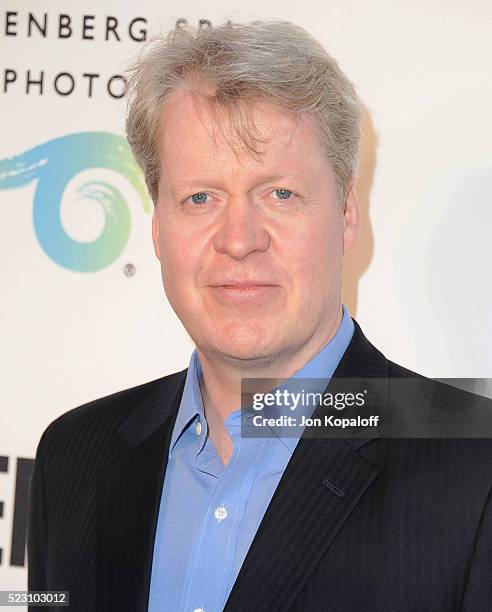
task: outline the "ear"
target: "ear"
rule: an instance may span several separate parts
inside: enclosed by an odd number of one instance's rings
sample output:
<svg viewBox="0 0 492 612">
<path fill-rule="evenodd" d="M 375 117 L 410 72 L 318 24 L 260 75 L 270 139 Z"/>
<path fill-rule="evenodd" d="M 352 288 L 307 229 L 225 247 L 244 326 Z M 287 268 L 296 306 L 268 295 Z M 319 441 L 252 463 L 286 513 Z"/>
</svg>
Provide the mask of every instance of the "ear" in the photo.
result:
<svg viewBox="0 0 492 612">
<path fill-rule="evenodd" d="M 344 219 L 343 248 L 344 253 L 346 253 L 357 237 L 360 227 L 360 219 L 354 185 L 354 181 L 351 181 L 348 187 L 345 203 Z"/>
<path fill-rule="evenodd" d="M 159 224 L 158 209 L 157 204 L 154 204 L 154 208 L 152 220 L 152 237 L 154 249 L 156 256 L 160 261 L 160 254 L 159 231 Z"/>
</svg>

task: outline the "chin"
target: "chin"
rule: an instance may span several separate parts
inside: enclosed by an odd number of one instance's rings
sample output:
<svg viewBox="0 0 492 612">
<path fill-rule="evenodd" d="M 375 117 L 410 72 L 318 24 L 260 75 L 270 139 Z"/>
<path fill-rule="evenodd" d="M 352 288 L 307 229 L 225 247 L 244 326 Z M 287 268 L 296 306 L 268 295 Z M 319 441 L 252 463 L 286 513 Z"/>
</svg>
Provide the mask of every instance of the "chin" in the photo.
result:
<svg viewBox="0 0 492 612">
<path fill-rule="evenodd" d="M 243 325 L 228 325 L 225 329 L 221 330 L 220 335 L 215 334 L 211 344 L 217 352 L 234 359 L 248 361 L 267 359 L 275 353 L 276 346 L 278 343 L 278 336 L 271 330 L 266 329 L 261 326 L 255 324 Z"/>
</svg>

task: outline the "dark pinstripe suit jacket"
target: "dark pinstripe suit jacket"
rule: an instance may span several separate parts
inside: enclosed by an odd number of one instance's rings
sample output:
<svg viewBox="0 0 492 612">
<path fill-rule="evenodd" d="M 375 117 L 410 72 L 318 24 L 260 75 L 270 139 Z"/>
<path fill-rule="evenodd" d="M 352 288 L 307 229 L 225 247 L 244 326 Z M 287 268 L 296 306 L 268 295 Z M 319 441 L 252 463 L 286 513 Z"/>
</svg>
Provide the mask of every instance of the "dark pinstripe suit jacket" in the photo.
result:
<svg viewBox="0 0 492 612">
<path fill-rule="evenodd" d="M 318 612 L 409 612 L 492 611 L 492 441 L 483 439 L 302 439 L 296 448 L 258 530 L 224 610 L 228 612 Z M 140 612 L 147 609 L 155 528 L 169 442 L 186 375 L 185 371 L 89 403 L 65 414 L 48 427 L 39 444 L 33 476 L 28 543 L 30 589 L 70 590 L 72 611 Z M 354 335 L 334 377 L 405 377 L 416 375 L 387 360 L 365 337 L 356 322 Z"/>
</svg>

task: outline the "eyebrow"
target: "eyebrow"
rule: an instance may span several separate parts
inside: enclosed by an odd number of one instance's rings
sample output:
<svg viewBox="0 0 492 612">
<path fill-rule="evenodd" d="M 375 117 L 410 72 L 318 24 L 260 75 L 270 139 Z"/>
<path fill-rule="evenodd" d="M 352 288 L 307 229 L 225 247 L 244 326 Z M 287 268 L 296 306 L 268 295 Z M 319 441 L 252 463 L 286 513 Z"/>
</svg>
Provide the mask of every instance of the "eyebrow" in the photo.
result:
<svg viewBox="0 0 492 612">
<path fill-rule="evenodd" d="M 180 181 L 174 184 L 174 189 L 189 189 L 191 190 L 195 188 L 219 188 L 219 182 L 211 181 L 210 178 L 204 179 L 203 180 L 199 179 L 195 179 L 188 181 Z M 256 183 L 252 188 L 265 183 L 272 182 L 277 182 L 287 180 L 300 180 L 300 175 L 286 174 L 284 175 L 266 175 L 259 177 Z"/>
</svg>

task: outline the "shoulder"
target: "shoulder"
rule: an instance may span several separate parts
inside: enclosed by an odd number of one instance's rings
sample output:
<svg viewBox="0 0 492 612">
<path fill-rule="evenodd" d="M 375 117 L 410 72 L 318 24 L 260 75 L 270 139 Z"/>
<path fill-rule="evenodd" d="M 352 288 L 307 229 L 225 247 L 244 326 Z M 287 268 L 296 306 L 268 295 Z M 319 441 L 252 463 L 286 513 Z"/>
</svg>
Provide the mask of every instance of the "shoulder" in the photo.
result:
<svg viewBox="0 0 492 612">
<path fill-rule="evenodd" d="M 391 412 L 397 428 L 400 424 L 402 437 L 393 437 L 387 446 L 399 454 L 410 453 L 412 468 L 418 472 L 418 464 L 422 460 L 421 473 L 426 475 L 435 470 L 437 480 L 448 479 L 451 474 L 461 482 L 462 492 L 467 490 L 470 498 L 477 496 L 482 500 L 488 497 L 492 483 L 492 399 L 455 385 L 465 382 L 461 379 L 432 379 L 388 360 L 388 375 L 392 389 Z"/>
<path fill-rule="evenodd" d="M 399 364 L 389 360 L 387 360 L 388 366 L 389 378 L 417 378 L 423 380 L 432 380 L 427 378 L 421 374 L 411 370 Z"/>
<path fill-rule="evenodd" d="M 404 384 L 401 389 L 412 391 L 410 398 L 417 397 L 421 400 L 429 402 L 428 407 L 432 406 L 442 409 L 446 407 L 449 415 L 453 413 L 453 409 L 461 412 L 465 410 L 473 412 L 477 418 L 485 417 L 489 411 L 492 416 L 492 401 L 489 397 L 481 395 L 478 389 L 479 385 L 473 385 L 474 382 L 479 383 L 480 379 L 443 378 L 434 379 L 420 374 L 387 359 L 388 367 L 388 378 L 393 379 L 401 379 Z M 483 425 L 492 424 L 492 420 L 483 421 Z M 398 389 L 398 380 L 396 380 L 394 388 Z M 488 432 L 492 438 L 492 427 Z"/>
<path fill-rule="evenodd" d="M 164 377 L 99 398 L 67 411 L 50 423 L 41 436 L 37 452 L 37 457 L 44 456 L 56 461 L 59 456 L 65 460 L 70 456 L 91 453 L 96 457 L 111 456 L 120 442 L 118 432 L 121 426 L 156 392 L 172 396 L 185 377 L 187 369 Z"/>
</svg>

